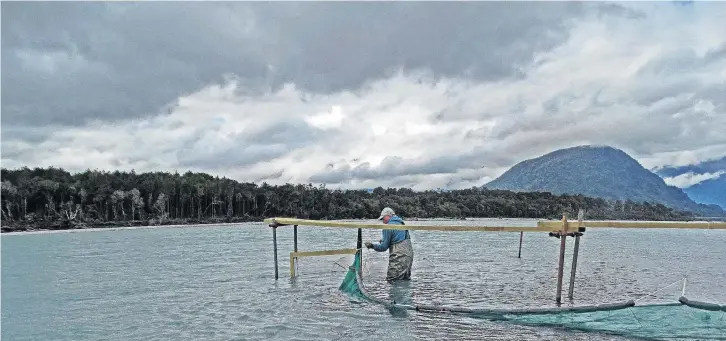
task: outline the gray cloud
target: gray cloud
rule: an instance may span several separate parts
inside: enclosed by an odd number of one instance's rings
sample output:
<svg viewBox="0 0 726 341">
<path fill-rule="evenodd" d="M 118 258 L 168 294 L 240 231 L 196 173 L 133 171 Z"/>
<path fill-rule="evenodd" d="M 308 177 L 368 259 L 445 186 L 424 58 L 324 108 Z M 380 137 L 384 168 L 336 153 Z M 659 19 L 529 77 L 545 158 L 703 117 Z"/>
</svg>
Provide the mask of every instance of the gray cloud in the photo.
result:
<svg viewBox="0 0 726 341">
<path fill-rule="evenodd" d="M 329 92 L 359 87 L 363 82 L 385 76 L 401 68 L 411 69 L 426 68 L 441 76 L 465 75 L 478 79 L 494 79 L 518 75 L 516 65 L 526 63 L 535 52 L 552 47 L 566 37 L 563 21 L 580 12 L 579 4 L 493 3 L 269 3 L 90 3 L 56 2 L 34 3 L 7 2 L 2 4 L 3 127 L 16 124 L 43 125 L 51 123 L 76 125 L 91 120 L 115 120 L 154 115 L 160 107 L 205 85 L 219 82 L 226 74 L 235 74 L 253 88 L 277 87 L 288 82 L 295 83 L 299 88 L 316 92 Z"/>
<path fill-rule="evenodd" d="M 181 149 L 175 153 L 180 166 L 209 170 L 210 169 L 248 166 L 263 161 L 271 161 L 296 149 L 302 148 L 316 143 L 320 137 L 320 133 L 303 122 L 297 121 L 278 122 L 259 131 L 254 131 L 248 134 L 243 132 L 230 136 L 214 130 L 210 126 L 198 128 L 184 143 Z M 203 140 L 214 134 L 225 135 L 224 140 L 210 145 Z M 268 178 L 278 179 L 283 175 L 275 173 Z"/>
<path fill-rule="evenodd" d="M 459 154 L 439 156 L 428 159 L 408 159 L 398 156 L 388 156 L 377 166 L 372 166 L 368 161 L 357 165 L 352 165 L 348 161 L 338 165 L 326 165 L 323 170 L 311 176 L 309 181 L 321 183 L 343 184 L 355 180 L 380 180 L 384 181 L 404 176 L 421 176 L 438 174 L 453 175 L 460 171 L 486 167 L 503 167 L 512 164 L 517 158 L 513 156 L 493 153 L 484 148 L 476 148 L 470 151 Z M 464 179 L 470 181 L 477 180 L 481 177 L 464 176 Z"/>
</svg>

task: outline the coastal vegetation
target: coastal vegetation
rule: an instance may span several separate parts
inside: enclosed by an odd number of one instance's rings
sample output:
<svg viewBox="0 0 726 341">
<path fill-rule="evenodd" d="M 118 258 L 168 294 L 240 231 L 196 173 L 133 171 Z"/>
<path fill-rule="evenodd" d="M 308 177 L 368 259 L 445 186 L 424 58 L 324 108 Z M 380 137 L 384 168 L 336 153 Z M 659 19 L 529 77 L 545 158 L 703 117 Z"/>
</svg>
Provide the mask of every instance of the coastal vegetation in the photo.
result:
<svg viewBox="0 0 726 341">
<path fill-rule="evenodd" d="M 190 172 L 183 173 L 153 172 L 144 173 L 89 170 L 73 174 L 61 168 L 40 168 L 2 169 L 2 232 L 54 229 L 181 224 L 223 223 L 253 221 L 276 216 L 316 219 L 375 219 L 383 206 L 391 206 L 404 218 L 442 218 L 491 217 L 557 219 L 564 213 L 575 215 L 579 209 L 585 209 L 588 219 L 668 220 L 687 220 L 693 218 L 693 213 L 668 208 L 661 204 L 603 199 L 576 195 L 556 195 L 546 192 L 519 192 L 478 188 L 447 191 L 415 191 L 405 188 L 383 188 L 352 190 L 328 189 L 324 185 L 300 184 L 271 185 L 239 182 L 228 178 Z"/>
</svg>

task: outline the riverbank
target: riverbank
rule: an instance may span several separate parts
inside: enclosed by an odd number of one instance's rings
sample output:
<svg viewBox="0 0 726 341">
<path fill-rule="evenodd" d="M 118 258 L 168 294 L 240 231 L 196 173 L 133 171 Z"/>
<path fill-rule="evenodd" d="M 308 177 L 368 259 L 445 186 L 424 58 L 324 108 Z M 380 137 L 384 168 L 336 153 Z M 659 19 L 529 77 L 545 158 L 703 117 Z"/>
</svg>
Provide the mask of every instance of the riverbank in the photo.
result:
<svg viewBox="0 0 726 341">
<path fill-rule="evenodd" d="M 264 218 L 252 217 L 222 217 L 199 219 L 163 219 L 116 221 L 70 221 L 44 220 L 29 222 L 22 221 L 18 222 L 3 222 L 0 231 L 2 233 L 34 232 L 47 231 L 82 230 L 96 229 L 94 230 L 121 228 L 149 228 L 165 226 L 175 226 L 216 225 L 253 222 L 261 222 Z"/>
<path fill-rule="evenodd" d="M 25 221 L 3 222 L 0 231 L 2 234 L 11 233 L 45 232 L 75 230 L 109 230 L 123 228 L 141 228 L 166 227 L 199 226 L 206 226 L 223 225 L 241 223 L 262 223 L 265 218 L 245 216 L 246 217 L 214 217 L 199 219 L 161 219 L 117 221 L 76 221 L 42 220 L 30 222 Z M 459 221 L 468 220 L 465 218 L 408 218 L 409 221 L 429 220 L 436 221 Z M 360 220 L 351 218 L 347 220 Z"/>
</svg>

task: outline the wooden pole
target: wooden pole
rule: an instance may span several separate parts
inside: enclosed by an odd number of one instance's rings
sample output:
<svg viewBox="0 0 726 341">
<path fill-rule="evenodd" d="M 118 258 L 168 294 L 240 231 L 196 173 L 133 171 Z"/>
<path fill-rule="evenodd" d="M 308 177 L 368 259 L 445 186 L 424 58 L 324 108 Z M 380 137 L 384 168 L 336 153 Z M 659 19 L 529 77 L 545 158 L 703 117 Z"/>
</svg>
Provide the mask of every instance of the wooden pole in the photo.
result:
<svg viewBox="0 0 726 341">
<path fill-rule="evenodd" d="M 518 258 L 521 258 L 522 245 L 523 237 L 523 231 L 521 231 L 520 234 L 519 247 Z"/>
<path fill-rule="evenodd" d="M 568 295 L 568 299 L 572 300 L 573 298 L 574 287 L 576 272 L 576 270 L 579 250 L 580 234 L 578 230 L 575 235 L 575 241 L 573 254 L 573 258 L 571 268 L 571 273 L 569 287 Z M 584 226 L 583 221 L 584 216 L 584 212 L 581 208 L 578 213 L 578 229 Z"/>
<path fill-rule="evenodd" d="M 558 269 L 557 278 L 557 286 L 556 301 L 557 305 L 561 305 L 561 300 L 563 277 L 563 273 L 565 253 L 566 240 L 566 236 L 568 228 L 567 215 L 563 214 L 562 225 L 563 229 L 559 232 L 560 244 L 559 265 Z"/>
<path fill-rule="evenodd" d="M 297 264 L 297 257 L 291 257 L 293 256 L 290 257 L 291 277 L 295 277 L 296 276 Z M 298 252 L 298 225 L 294 225 L 293 232 L 294 230 L 294 252 Z"/>
<path fill-rule="evenodd" d="M 278 227 L 273 227 L 273 243 L 274 253 L 275 273 L 275 277 L 276 281 L 279 277 L 278 270 L 278 251 L 277 253 L 278 247 L 277 249 L 276 229 Z"/>
<path fill-rule="evenodd" d="M 362 249 L 363 245 L 362 238 L 362 228 L 358 228 L 357 238 L 357 242 L 356 247 L 358 251 L 357 250 L 358 254 L 359 252 L 360 264 L 362 270 L 362 253 L 363 255 Z M 362 277 L 362 272 L 361 275 Z"/>
<path fill-rule="evenodd" d="M 362 238 L 362 229 L 360 228 L 358 228 L 357 241 L 357 249 L 361 249 L 363 245 Z"/>
<path fill-rule="evenodd" d="M 294 225 L 294 252 L 298 252 L 298 225 Z"/>
</svg>

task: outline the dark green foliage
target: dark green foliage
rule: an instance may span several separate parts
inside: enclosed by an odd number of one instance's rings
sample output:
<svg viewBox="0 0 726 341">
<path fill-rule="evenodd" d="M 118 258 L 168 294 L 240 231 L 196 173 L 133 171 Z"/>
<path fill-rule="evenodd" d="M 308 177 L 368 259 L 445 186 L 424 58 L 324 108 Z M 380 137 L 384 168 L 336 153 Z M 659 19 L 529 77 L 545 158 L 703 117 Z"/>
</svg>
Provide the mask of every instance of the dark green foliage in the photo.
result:
<svg viewBox="0 0 726 341">
<path fill-rule="evenodd" d="M 484 187 L 498 189 L 518 191 L 532 191 L 551 192 L 557 194 L 579 194 L 611 200 L 629 200 L 637 202 L 661 203 L 668 207 L 708 216 L 724 216 L 724 211 L 717 207 L 699 204 L 693 201 L 679 188 L 667 185 L 662 178 L 644 168 L 634 159 L 621 150 L 610 147 L 579 146 L 555 151 L 539 157 L 521 162 Z"/>
<path fill-rule="evenodd" d="M 345 219 L 376 218 L 383 206 L 390 206 L 405 218 L 451 218 L 474 217 L 559 218 L 565 212 L 574 217 L 580 208 L 587 210 L 587 219 L 676 220 L 690 219 L 691 214 L 672 210 L 662 205 L 604 200 L 577 195 L 554 195 L 550 193 L 522 193 L 474 188 L 447 192 L 428 191 L 416 192 L 409 189 L 391 189 L 377 188 L 370 193 L 364 190 L 328 190 L 324 186 L 294 185 L 271 186 L 267 184 L 240 183 L 231 179 L 215 177 L 201 173 L 150 173 L 86 171 L 75 175 L 58 168 L 36 169 L 24 168 L 16 170 L 2 169 L 2 205 L 3 231 L 34 229 L 51 229 L 158 224 L 260 221 L 264 218 L 278 216 L 317 219 Z"/>
</svg>

